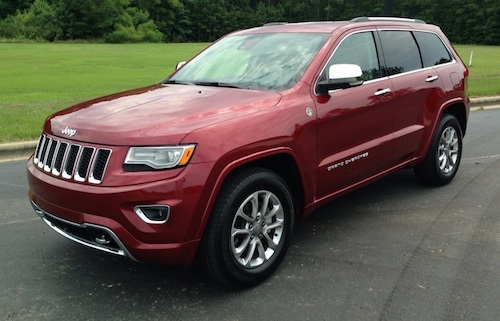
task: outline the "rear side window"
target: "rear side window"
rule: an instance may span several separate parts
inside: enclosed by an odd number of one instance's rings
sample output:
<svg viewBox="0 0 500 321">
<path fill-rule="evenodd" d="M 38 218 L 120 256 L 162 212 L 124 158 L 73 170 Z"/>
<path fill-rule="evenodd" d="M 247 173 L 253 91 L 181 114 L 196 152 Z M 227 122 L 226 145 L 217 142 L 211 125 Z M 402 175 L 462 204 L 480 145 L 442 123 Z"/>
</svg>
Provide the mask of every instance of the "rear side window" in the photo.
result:
<svg viewBox="0 0 500 321">
<path fill-rule="evenodd" d="M 389 76 L 422 68 L 422 64 L 419 49 L 411 32 L 409 31 L 380 31 L 380 37 L 381 41 L 386 64 L 386 72 Z"/>
<path fill-rule="evenodd" d="M 449 52 L 443 43 L 437 35 L 433 33 L 425 32 L 416 32 L 414 33 L 421 50 L 425 67 L 429 67 L 446 63 L 451 62 L 452 58 Z"/>
</svg>

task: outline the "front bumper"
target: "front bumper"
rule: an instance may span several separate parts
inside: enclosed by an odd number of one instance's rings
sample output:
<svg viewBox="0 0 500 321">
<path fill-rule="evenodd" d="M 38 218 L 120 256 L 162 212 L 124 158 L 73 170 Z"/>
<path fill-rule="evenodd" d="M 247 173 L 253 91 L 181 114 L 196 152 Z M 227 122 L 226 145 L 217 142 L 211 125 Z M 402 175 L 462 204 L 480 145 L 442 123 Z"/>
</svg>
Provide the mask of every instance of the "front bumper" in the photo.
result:
<svg viewBox="0 0 500 321">
<path fill-rule="evenodd" d="M 62 219 L 55 216 L 44 211 L 31 200 L 31 204 L 36 213 L 41 217 L 44 222 L 56 232 L 73 241 L 86 246 L 109 253 L 130 258 L 130 259 L 135 260 L 113 231 L 105 227 L 87 223 L 79 224 Z"/>
<path fill-rule="evenodd" d="M 208 163 L 188 165 L 177 177 L 153 182 L 110 187 L 96 186 L 63 180 L 45 173 L 34 165 L 31 159 L 27 163 L 30 200 L 37 214 L 53 229 L 60 234 L 76 242 L 92 248 L 138 261 L 170 265 L 175 264 L 191 264 L 195 257 L 200 239 L 199 232 L 203 214 L 206 207 L 202 192 L 212 165 Z M 135 206 L 152 205 L 168 205 L 171 210 L 168 220 L 163 224 L 151 224 L 139 217 L 134 210 Z"/>
</svg>

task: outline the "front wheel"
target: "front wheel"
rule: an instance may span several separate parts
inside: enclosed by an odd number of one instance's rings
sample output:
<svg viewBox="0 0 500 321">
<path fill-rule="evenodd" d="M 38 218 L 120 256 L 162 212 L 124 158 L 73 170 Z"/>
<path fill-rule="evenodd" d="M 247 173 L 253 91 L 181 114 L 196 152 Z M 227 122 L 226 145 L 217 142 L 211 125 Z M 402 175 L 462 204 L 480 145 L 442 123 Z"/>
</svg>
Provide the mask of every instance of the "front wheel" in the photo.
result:
<svg viewBox="0 0 500 321">
<path fill-rule="evenodd" d="M 206 274 L 213 279 L 232 287 L 246 287 L 254 285 L 262 281 L 272 274 L 281 262 L 286 252 L 294 224 L 294 208 L 290 190 L 282 178 L 273 172 L 266 169 L 256 168 L 246 168 L 235 173 L 226 180 L 219 194 L 211 217 L 206 228 L 199 254 L 199 261 Z"/>
<path fill-rule="evenodd" d="M 434 136 L 429 150 L 423 162 L 413 169 L 418 179 L 427 184 L 438 186 L 444 185 L 450 182 L 454 177 L 458 169 L 460 163 L 462 152 L 462 131 L 458 121 L 453 115 L 445 114 L 440 120 Z"/>
</svg>

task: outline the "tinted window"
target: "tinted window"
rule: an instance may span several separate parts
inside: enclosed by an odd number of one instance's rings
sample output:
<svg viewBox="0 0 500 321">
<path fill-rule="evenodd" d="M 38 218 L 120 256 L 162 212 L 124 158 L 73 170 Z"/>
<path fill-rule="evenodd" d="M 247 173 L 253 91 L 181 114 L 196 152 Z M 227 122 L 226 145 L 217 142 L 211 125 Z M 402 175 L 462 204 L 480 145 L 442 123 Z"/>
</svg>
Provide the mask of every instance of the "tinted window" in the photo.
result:
<svg viewBox="0 0 500 321">
<path fill-rule="evenodd" d="M 414 32 L 415 36 L 420 46 L 425 66 L 427 67 L 441 64 L 451 62 L 452 60 L 449 52 L 446 48 L 443 43 L 436 34 L 432 33 L 424 32 Z"/>
<path fill-rule="evenodd" d="M 344 39 L 335 51 L 334 54 L 328 63 L 320 79 L 322 80 L 326 80 L 329 67 L 334 64 L 355 64 L 360 66 L 363 72 L 363 80 L 367 81 L 380 77 L 380 71 L 375 44 L 372 32 L 364 32 L 351 35 Z"/>
<path fill-rule="evenodd" d="M 380 34 L 388 75 L 392 75 L 400 73 L 407 72 L 421 68 L 422 66 L 419 50 L 411 32 L 409 31 L 382 31 Z"/>
</svg>

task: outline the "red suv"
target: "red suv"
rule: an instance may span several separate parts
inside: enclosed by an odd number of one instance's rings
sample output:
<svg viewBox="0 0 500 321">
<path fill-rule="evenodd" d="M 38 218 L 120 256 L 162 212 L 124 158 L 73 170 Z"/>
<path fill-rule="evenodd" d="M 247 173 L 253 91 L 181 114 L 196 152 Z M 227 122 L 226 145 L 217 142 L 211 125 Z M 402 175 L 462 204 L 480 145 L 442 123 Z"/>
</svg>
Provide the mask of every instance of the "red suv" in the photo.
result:
<svg viewBox="0 0 500 321">
<path fill-rule="evenodd" d="M 228 285 L 244 287 L 258 283 L 270 275 L 282 261 L 291 237 L 295 220 L 307 216 L 323 203 L 402 168 L 413 168 L 418 178 L 427 184 L 444 185 L 453 179 L 459 166 L 469 110 L 469 100 L 466 94 L 468 70 L 439 28 L 419 20 L 380 18 L 357 18 L 351 21 L 274 24 L 228 34 L 178 68 L 169 78 L 158 84 L 88 101 L 56 113 L 47 119 L 36 152 L 28 162 L 29 196 L 36 211 L 50 227 L 70 239 L 93 248 L 141 261 L 168 264 L 191 264 L 196 258 L 209 276 Z"/>
</svg>

